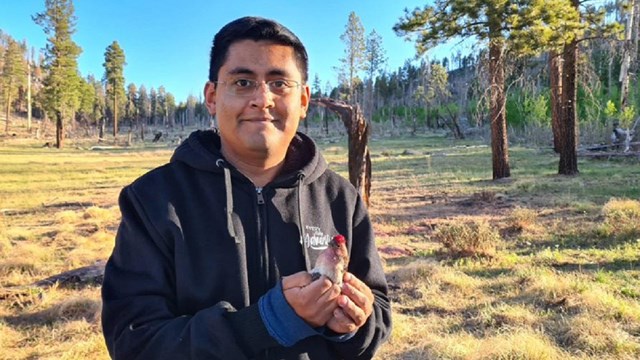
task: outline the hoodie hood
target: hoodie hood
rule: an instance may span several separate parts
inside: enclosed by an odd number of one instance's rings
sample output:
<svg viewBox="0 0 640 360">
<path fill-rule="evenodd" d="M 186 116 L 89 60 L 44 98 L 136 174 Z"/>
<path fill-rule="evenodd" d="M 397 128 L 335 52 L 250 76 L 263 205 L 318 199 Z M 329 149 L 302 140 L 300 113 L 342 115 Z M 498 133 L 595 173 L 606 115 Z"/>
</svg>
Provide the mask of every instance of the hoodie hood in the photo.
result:
<svg viewBox="0 0 640 360">
<path fill-rule="evenodd" d="M 318 179 L 327 168 L 326 162 L 322 156 L 313 140 L 305 134 L 298 132 L 290 144 L 281 173 L 272 181 L 271 186 L 282 187 L 294 186 L 300 178 L 305 185 Z M 170 161 L 175 162 L 181 162 L 193 168 L 204 171 L 217 172 L 222 172 L 219 160 L 225 161 L 227 167 L 234 168 L 231 164 L 227 163 L 221 152 L 221 140 L 217 129 L 195 131 L 184 141 L 176 149 Z"/>
<path fill-rule="evenodd" d="M 229 236 L 234 239 L 236 243 L 240 242 L 233 225 L 234 208 L 233 193 L 233 184 L 232 177 L 246 178 L 225 160 L 221 152 L 221 139 L 217 129 L 202 131 L 195 131 L 178 147 L 171 158 L 171 162 L 181 162 L 193 168 L 204 171 L 219 173 L 223 173 L 225 186 L 227 229 Z M 305 236 L 305 228 L 303 214 L 303 200 L 302 188 L 318 179 L 327 170 L 327 165 L 313 140 L 304 134 L 298 132 L 292 140 L 287 152 L 284 163 L 279 175 L 266 186 L 274 188 L 291 188 L 296 187 L 297 207 L 297 224 L 300 235 L 300 243 L 303 243 Z M 309 258 L 305 248 L 304 253 L 307 268 L 310 268 Z"/>
</svg>

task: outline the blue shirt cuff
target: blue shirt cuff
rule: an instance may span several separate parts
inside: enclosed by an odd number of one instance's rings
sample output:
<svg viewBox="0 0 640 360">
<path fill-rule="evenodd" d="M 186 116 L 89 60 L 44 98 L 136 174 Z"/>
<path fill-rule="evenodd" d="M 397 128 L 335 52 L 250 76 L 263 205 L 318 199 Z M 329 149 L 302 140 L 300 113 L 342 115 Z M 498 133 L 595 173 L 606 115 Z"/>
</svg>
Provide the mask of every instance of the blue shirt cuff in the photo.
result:
<svg viewBox="0 0 640 360">
<path fill-rule="evenodd" d="M 260 315 L 269 334 L 282 346 L 289 347 L 293 345 L 299 341 L 311 336 L 320 334 L 295 313 L 293 309 L 287 302 L 284 296 L 281 282 L 278 282 L 275 286 L 259 299 L 258 303 Z"/>
</svg>

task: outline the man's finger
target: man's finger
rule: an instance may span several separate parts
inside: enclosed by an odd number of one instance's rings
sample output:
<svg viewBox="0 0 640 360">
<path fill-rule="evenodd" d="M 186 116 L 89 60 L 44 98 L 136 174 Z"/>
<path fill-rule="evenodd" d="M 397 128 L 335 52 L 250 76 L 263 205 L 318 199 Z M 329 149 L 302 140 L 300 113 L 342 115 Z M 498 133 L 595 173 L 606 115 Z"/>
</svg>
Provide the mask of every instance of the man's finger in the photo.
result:
<svg viewBox="0 0 640 360">
<path fill-rule="evenodd" d="M 353 302 L 349 297 L 343 296 L 338 301 L 338 305 L 345 315 L 350 318 L 353 322 L 358 327 L 362 326 L 366 321 L 369 316 L 365 311 L 365 310 Z"/>
<path fill-rule="evenodd" d="M 369 299 L 367 295 L 358 289 L 348 283 L 344 283 L 342 287 L 342 293 L 351 299 L 357 306 L 361 307 L 365 307 L 367 304 Z"/>
<path fill-rule="evenodd" d="M 350 317 L 345 314 L 341 308 L 338 308 L 333 311 L 333 317 L 328 321 L 327 326 L 332 330 L 337 333 L 347 333 L 354 332 L 359 328 Z"/>
</svg>

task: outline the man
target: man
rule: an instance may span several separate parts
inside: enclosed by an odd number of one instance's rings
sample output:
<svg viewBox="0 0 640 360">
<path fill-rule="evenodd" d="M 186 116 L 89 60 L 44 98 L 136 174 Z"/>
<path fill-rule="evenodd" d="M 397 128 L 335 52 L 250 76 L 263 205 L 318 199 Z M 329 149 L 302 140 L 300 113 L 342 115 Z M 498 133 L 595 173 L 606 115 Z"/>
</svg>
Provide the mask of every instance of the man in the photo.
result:
<svg viewBox="0 0 640 360">
<path fill-rule="evenodd" d="M 226 24 L 215 37 L 211 51 L 209 79 L 204 91 L 207 109 L 218 118 L 219 131 L 195 131 L 175 152 L 169 163 L 148 173 L 123 189 L 119 200 L 122 216 L 114 250 L 106 266 L 103 288 L 103 330 L 110 356 L 117 359 L 369 359 L 390 333 L 391 315 L 386 282 L 374 242 L 370 220 L 356 189 L 329 169 L 311 138 L 296 132 L 300 120 L 306 116 L 310 98 L 306 50 L 298 38 L 281 24 L 263 18 L 245 17 Z M 325 275 L 314 281 L 308 271 L 335 234 L 345 235 L 350 261 L 341 286 L 332 283 Z"/>
</svg>

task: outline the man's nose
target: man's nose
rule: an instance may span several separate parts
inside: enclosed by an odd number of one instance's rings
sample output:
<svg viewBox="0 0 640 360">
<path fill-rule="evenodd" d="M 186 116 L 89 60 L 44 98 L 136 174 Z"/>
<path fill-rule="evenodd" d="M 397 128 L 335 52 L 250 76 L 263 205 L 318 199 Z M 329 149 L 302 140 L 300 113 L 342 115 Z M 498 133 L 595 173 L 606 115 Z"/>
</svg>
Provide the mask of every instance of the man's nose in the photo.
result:
<svg viewBox="0 0 640 360">
<path fill-rule="evenodd" d="M 270 90 L 269 85 L 264 81 L 260 81 L 257 85 L 255 92 L 252 98 L 252 106 L 260 106 L 267 107 L 273 105 L 274 94 Z"/>
</svg>

